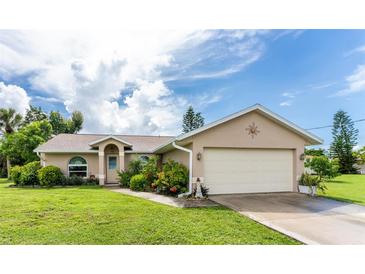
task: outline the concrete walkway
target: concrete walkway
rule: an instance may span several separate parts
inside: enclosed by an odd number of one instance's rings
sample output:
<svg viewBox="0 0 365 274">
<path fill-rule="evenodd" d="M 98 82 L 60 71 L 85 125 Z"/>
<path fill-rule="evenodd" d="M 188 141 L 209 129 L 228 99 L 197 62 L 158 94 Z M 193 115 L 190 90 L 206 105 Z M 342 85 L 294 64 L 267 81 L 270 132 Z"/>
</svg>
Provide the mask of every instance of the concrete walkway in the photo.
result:
<svg viewBox="0 0 365 274">
<path fill-rule="evenodd" d="M 229 195 L 219 195 L 211 196 L 210 199 L 214 201 L 237 211 L 243 215 L 250 217 L 256 221 L 283 233 L 304 243 L 309 244 L 365 244 L 365 207 L 359 205 L 351 204 L 323 198 L 312 198 L 303 194 L 295 193 L 280 193 L 275 194 L 251 194 Z"/>
<path fill-rule="evenodd" d="M 129 189 L 119 188 L 114 188 L 109 190 L 120 193 L 132 196 L 146 199 L 152 201 L 171 206 L 182 208 L 189 208 L 206 207 L 210 207 L 219 206 L 218 204 L 212 201 L 207 199 L 193 200 L 187 200 L 189 199 L 171 197 L 158 194 L 149 192 L 139 192 L 133 191 Z"/>
</svg>

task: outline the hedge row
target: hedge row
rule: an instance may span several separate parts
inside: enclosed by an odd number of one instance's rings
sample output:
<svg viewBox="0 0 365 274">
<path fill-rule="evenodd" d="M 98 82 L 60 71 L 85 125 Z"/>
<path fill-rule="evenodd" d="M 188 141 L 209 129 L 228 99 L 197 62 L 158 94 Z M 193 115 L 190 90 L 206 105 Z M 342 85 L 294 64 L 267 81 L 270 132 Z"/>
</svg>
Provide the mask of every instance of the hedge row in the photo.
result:
<svg viewBox="0 0 365 274">
<path fill-rule="evenodd" d="M 83 178 L 77 176 L 67 177 L 64 176 L 59 168 L 55 166 L 49 165 L 51 166 L 42 167 L 38 161 L 34 161 L 36 162 L 31 162 L 23 166 L 15 166 L 10 169 L 10 177 L 13 182 L 18 186 L 41 186 L 43 187 L 60 186 L 91 185 L 98 185 L 99 183 L 98 179 L 94 178 L 83 179 Z"/>
</svg>

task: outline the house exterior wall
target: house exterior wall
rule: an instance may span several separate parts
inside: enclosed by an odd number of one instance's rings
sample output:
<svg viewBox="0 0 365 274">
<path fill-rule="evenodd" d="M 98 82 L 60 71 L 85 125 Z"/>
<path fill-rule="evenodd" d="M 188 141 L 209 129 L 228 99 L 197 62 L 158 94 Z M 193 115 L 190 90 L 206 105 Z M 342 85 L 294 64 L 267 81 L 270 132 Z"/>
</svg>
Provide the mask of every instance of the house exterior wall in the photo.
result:
<svg viewBox="0 0 365 274">
<path fill-rule="evenodd" d="M 71 159 L 76 156 L 80 156 L 84 158 L 87 162 L 88 166 L 88 177 L 91 175 L 95 175 L 97 178 L 99 174 L 99 161 L 98 154 L 96 153 L 45 153 L 42 155 L 45 166 L 53 165 L 59 167 L 64 175 L 68 177 L 68 164 Z"/>
<path fill-rule="evenodd" d="M 162 157 L 162 162 L 164 163 L 168 161 L 169 159 L 180 163 L 186 166 L 187 167 L 189 167 L 189 154 L 186 152 L 180 150 L 174 149 L 176 150 L 173 150 L 163 154 Z M 192 148 L 192 144 L 188 144 L 190 145 L 184 146 L 184 147 L 191 150 Z"/>
<path fill-rule="evenodd" d="M 297 181 L 304 170 L 304 161 L 299 158 L 304 152 L 304 147 L 307 142 L 303 137 L 284 127 L 275 122 L 256 111 L 251 112 L 204 131 L 185 140 L 183 144 L 180 144 L 193 151 L 193 181 L 198 177 L 204 183 L 204 148 L 243 148 L 266 149 L 288 149 L 292 151 L 293 155 L 293 191 L 297 191 Z M 81 156 L 85 158 L 88 163 L 88 176 L 93 175 L 98 176 L 105 173 L 98 170 L 100 166 L 105 167 L 105 146 L 109 144 L 114 144 L 118 146 L 119 150 L 120 164 L 121 170 L 127 168 L 130 161 L 136 159 L 142 155 L 152 156 L 152 153 L 125 153 L 123 144 L 114 140 L 108 140 L 100 143 L 98 153 L 42 153 L 41 156 L 44 165 L 54 165 L 59 166 L 64 174 L 68 176 L 68 163 L 71 158 L 75 156 Z M 162 162 L 166 162 L 169 159 L 179 162 L 189 167 L 189 154 L 180 150 L 175 149 L 162 154 Z M 254 122 L 260 132 L 253 138 L 249 135 L 246 128 Z M 197 153 L 201 153 L 201 160 L 197 159 Z"/>
<path fill-rule="evenodd" d="M 300 160 L 300 155 L 304 153 L 304 148 L 306 141 L 300 136 L 269 119 L 257 112 L 253 111 L 200 133 L 189 138 L 187 142 L 192 143 L 193 157 L 193 180 L 199 177 L 202 182 L 204 181 L 204 148 L 253 148 L 288 149 L 292 150 L 293 156 L 293 191 L 297 191 L 297 181 L 304 170 L 304 161 Z M 163 159 L 170 157 L 177 161 L 188 165 L 185 157 L 188 157 L 187 153 L 182 152 L 177 152 L 177 149 L 164 154 Z M 253 138 L 249 135 L 246 128 L 254 122 L 260 132 Z M 197 160 L 197 153 L 201 153 L 201 160 Z"/>
<path fill-rule="evenodd" d="M 99 158 L 98 153 L 41 153 L 41 162 L 46 166 L 51 165 L 58 166 L 61 170 L 64 175 L 68 177 L 68 164 L 71 159 L 76 156 L 81 156 L 87 161 L 88 165 L 88 176 L 94 175 L 98 178 L 100 173 L 99 170 Z M 126 169 L 130 161 L 138 159 L 142 155 L 150 156 L 155 155 L 150 153 L 130 153 L 125 154 L 124 161 L 124 165 Z M 106 161 L 104 165 L 106 167 Z"/>
<path fill-rule="evenodd" d="M 138 158 L 142 156 L 146 156 L 150 157 L 154 155 L 155 154 L 147 153 L 126 153 L 125 156 L 125 168 L 128 168 L 129 162 L 135 160 L 140 159 Z"/>
</svg>

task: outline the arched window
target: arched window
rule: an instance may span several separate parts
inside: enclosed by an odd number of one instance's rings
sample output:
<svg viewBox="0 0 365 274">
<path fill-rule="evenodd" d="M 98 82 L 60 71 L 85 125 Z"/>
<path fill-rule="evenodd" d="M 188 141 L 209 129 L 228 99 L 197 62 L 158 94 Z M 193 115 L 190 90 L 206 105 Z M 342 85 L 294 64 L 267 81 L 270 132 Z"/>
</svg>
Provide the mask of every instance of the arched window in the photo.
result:
<svg viewBox="0 0 365 274">
<path fill-rule="evenodd" d="M 138 158 L 144 163 L 147 163 L 150 158 L 148 157 L 150 156 L 143 155 Z"/>
<path fill-rule="evenodd" d="M 88 168 L 87 161 L 83 158 L 79 156 L 73 158 L 69 161 L 68 168 L 68 172 L 70 177 L 73 176 L 87 177 L 88 172 Z"/>
</svg>

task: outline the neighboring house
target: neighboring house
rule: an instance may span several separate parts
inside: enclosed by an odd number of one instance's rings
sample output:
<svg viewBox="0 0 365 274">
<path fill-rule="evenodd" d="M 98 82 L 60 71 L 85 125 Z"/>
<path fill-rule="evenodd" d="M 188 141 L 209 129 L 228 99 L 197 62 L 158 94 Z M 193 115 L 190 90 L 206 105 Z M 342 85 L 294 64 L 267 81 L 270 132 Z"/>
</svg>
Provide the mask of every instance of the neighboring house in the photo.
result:
<svg viewBox="0 0 365 274">
<path fill-rule="evenodd" d="M 199 181 L 207 185 L 210 194 L 268 192 L 297 191 L 297 181 L 304 170 L 304 147 L 308 145 L 315 145 L 323 143 L 321 139 L 290 122 L 260 105 L 257 104 L 190 132 L 176 137 L 164 136 L 101 135 L 93 134 L 60 134 L 39 147 L 35 150 L 41 158 L 42 165 L 58 165 L 66 175 L 73 175 L 86 176 L 94 175 L 99 178 L 101 185 L 117 181 L 116 171 L 126 169 L 130 160 L 155 154 L 160 155 L 162 162 L 172 159 L 186 165 L 190 171 L 190 183 Z"/>
<path fill-rule="evenodd" d="M 355 167 L 358 171 L 358 173 L 363 174 L 365 174 L 365 164 L 356 164 L 354 165 Z"/>
</svg>

